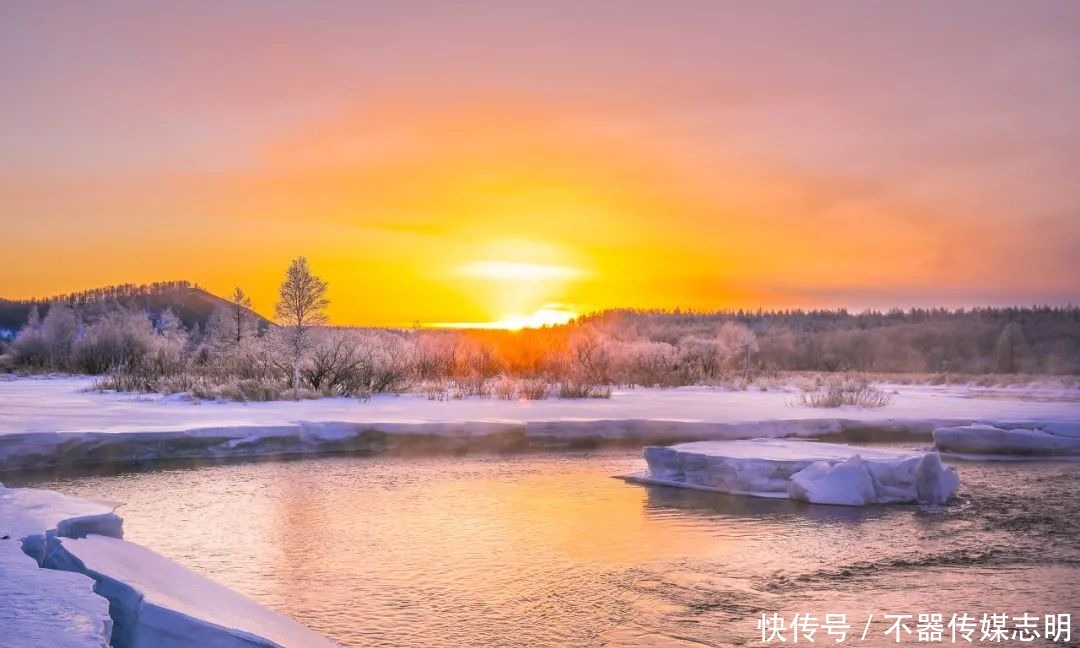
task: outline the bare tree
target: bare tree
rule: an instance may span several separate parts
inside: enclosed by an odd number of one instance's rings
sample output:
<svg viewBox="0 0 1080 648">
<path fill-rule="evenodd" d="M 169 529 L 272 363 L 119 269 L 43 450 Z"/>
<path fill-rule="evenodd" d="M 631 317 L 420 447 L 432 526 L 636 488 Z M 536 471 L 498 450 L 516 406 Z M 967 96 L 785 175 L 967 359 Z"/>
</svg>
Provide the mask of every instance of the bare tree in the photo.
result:
<svg viewBox="0 0 1080 648">
<path fill-rule="evenodd" d="M 252 302 L 250 298 L 240 287 L 236 287 L 229 297 L 231 314 L 231 321 L 234 326 L 235 332 L 235 341 L 238 345 L 242 341 L 245 325 L 249 321 Z"/>
<path fill-rule="evenodd" d="M 327 283 L 312 273 L 305 257 L 299 257 L 291 262 L 286 277 L 279 289 L 279 300 L 275 307 L 275 314 L 280 324 L 286 328 L 286 335 L 292 368 L 294 389 L 299 388 L 302 358 L 310 343 L 310 329 L 327 323 L 325 309 L 329 302 L 326 298 Z"/>
<path fill-rule="evenodd" d="M 755 333 L 749 327 L 739 322 L 729 321 L 722 324 L 717 335 L 720 346 L 725 350 L 732 363 L 741 361 L 743 378 L 748 378 L 752 355 L 758 351 L 759 347 Z"/>
</svg>

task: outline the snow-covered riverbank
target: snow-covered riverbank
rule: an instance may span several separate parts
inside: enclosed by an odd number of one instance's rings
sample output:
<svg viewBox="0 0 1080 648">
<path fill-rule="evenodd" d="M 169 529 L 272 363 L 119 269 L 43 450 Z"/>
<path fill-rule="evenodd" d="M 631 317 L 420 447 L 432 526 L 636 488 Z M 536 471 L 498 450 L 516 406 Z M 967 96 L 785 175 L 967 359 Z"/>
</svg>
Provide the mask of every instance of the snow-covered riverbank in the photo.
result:
<svg viewBox="0 0 1080 648">
<path fill-rule="evenodd" d="M 343 398 L 296 402 L 236 403 L 193 402 L 174 397 L 88 392 L 90 378 L 32 378 L 0 382 L 0 471 L 80 464 L 120 464 L 161 459 L 247 457 L 343 451 L 360 452 L 494 450 L 571 447 L 610 442 L 657 444 L 700 440 L 790 436 L 811 437 L 843 436 L 872 439 L 891 434 L 913 435 L 928 440 L 935 427 L 1006 421 L 1034 424 L 1049 421 L 1080 422 L 1080 406 L 1074 393 L 936 386 L 896 386 L 893 405 L 878 409 L 851 408 L 819 409 L 799 405 L 796 392 L 729 391 L 707 388 L 617 390 L 610 399 L 523 401 L 484 399 L 432 401 L 416 395 L 380 395 L 367 402 Z"/>
</svg>

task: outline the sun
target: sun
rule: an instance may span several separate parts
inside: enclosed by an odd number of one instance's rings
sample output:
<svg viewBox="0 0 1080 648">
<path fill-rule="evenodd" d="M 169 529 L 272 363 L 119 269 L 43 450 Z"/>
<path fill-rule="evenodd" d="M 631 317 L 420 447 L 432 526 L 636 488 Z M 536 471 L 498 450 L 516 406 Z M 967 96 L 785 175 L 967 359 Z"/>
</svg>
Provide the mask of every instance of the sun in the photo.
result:
<svg viewBox="0 0 1080 648">
<path fill-rule="evenodd" d="M 528 328 L 538 328 L 548 326 L 557 326 L 569 323 L 578 317 L 578 313 L 561 305 L 552 304 L 541 308 L 529 315 L 508 315 L 496 321 L 483 324 L 481 328 L 516 330 Z"/>
<path fill-rule="evenodd" d="M 568 251 L 542 242 L 511 239 L 492 239 L 485 247 L 484 253 L 463 259 L 451 270 L 451 274 L 470 300 L 490 316 L 486 321 L 436 323 L 431 326 L 450 328 L 473 328 L 515 330 L 563 325 L 577 318 L 580 312 L 573 302 L 574 284 L 594 276 L 587 264 L 571 261 L 575 256 Z"/>
<path fill-rule="evenodd" d="M 438 323 L 431 326 L 446 328 L 474 328 L 516 330 L 566 324 L 579 317 L 577 310 L 565 302 L 565 290 L 568 285 L 588 275 L 582 268 L 564 264 L 529 262 L 491 258 L 469 262 L 459 266 L 456 275 L 468 283 L 472 294 L 488 304 L 487 310 L 494 316 L 490 321 Z"/>
<path fill-rule="evenodd" d="M 497 329 L 514 331 L 529 328 L 539 328 L 549 326 L 557 326 L 569 323 L 576 319 L 580 314 L 564 304 L 548 304 L 527 315 L 515 314 L 509 314 L 493 321 L 483 322 L 436 323 L 429 325 L 436 328 L 472 329 Z"/>
</svg>

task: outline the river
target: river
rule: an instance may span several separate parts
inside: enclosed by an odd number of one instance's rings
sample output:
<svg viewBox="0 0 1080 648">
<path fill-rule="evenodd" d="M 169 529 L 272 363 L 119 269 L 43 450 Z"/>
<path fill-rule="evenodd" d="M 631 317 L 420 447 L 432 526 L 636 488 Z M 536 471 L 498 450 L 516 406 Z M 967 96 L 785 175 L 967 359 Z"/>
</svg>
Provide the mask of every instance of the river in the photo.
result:
<svg viewBox="0 0 1080 648">
<path fill-rule="evenodd" d="M 1080 613 L 1080 500 L 1078 463 L 960 462 L 961 496 L 941 512 L 898 506 L 850 509 L 629 484 L 613 477 L 643 468 L 640 451 L 447 457 L 321 457 L 287 461 L 160 468 L 135 472 L 39 476 L 19 484 L 123 502 L 126 536 L 300 621 L 347 646 L 702 646 L 763 645 L 760 618 L 777 612 L 789 625 L 792 615 L 844 614 L 850 629 L 844 643 L 895 645 L 885 614 L 912 614 L 903 643 L 918 643 L 918 614 L 941 614 L 946 625 L 954 613 L 1037 615 L 1040 636 L 1045 633 L 1044 614 Z M 821 629 L 816 644 L 834 644 L 839 636 Z M 942 643 L 952 643 L 946 626 Z"/>
</svg>

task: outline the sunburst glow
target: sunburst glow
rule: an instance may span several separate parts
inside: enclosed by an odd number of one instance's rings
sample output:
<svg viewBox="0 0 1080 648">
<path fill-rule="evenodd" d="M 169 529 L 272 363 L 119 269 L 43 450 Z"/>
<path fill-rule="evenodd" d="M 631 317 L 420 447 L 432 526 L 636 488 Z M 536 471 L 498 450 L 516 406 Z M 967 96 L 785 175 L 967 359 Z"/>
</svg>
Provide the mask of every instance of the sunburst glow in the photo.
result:
<svg viewBox="0 0 1080 648">
<path fill-rule="evenodd" d="M 543 307 L 528 315 L 507 315 L 495 321 L 475 323 L 439 323 L 432 326 L 440 328 L 521 330 L 527 328 L 536 328 L 566 324 L 578 317 L 578 313 L 563 305 L 551 304 Z"/>
<path fill-rule="evenodd" d="M 564 266 L 506 261 L 478 261 L 464 265 L 461 269 L 462 274 L 475 278 L 506 281 L 529 281 L 566 280 L 580 277 L 583 273 L 578 269 Z"/>
</svg>

